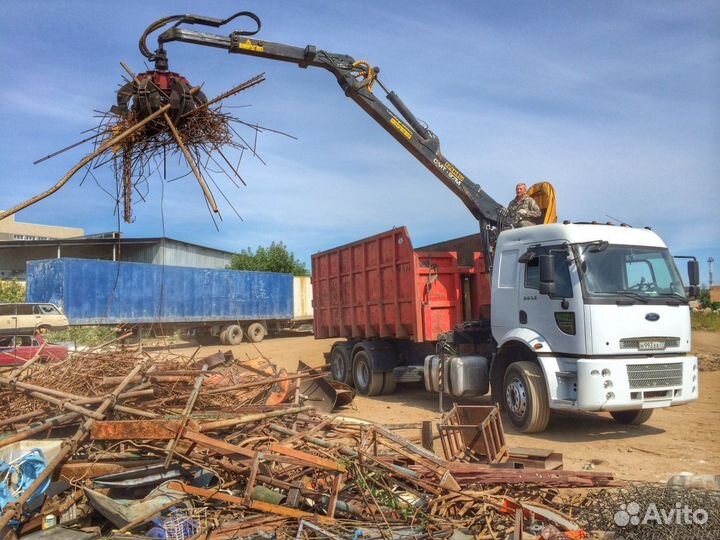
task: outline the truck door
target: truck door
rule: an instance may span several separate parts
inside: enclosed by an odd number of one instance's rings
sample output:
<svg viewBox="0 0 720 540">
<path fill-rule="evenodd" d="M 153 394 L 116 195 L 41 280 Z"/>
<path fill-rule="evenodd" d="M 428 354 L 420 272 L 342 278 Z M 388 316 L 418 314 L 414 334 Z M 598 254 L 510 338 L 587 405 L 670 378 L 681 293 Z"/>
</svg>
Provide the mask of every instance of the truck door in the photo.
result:
<svg viewBox="0 0 720 540">
<path fill-rule="evenodd" d="M 584 337 L 578 334 L 582 327 L 583 307 L 581 294 L 574 287 L 580 283 L 573 283 L 572 276 L 577 274 L 569 270 L 572 263 L 565 248 L 559 245 L 530 248 L 532 255 L 519 273 L 518 296 L 519 313 L 518 318 L 519 326 L 532 329 L 545 338 L 553 351 L 568 353 L 583 353 Z M 555 279 L 554 292 L 547 294 L 540 294 L 539 255 L 550 253 L 553 257 Z"/>
</svg>

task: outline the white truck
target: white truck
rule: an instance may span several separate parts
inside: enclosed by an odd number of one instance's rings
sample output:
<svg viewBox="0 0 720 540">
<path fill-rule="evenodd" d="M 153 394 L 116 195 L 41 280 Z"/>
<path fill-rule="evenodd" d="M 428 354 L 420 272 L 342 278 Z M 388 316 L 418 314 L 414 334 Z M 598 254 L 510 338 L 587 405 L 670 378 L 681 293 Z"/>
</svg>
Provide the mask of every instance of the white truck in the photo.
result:
<svg viewBox="0 0 720 540">
<path fill-rule="evenodd" d="M 698 399 L 698 361 L 691 353 L 691 330 L 688 302 L 680 275 L 669 251 L 658 235 L 647 229 L 591 224 L 552 224 L 508 230 L 500 234 L 497 243 L 492 284 L 491 327 L 498 349 L 491 363 L 490 373 L 502 395 L 498 396 L 513 423 L 525 432 L 541 431 L 547 426 L 550 409 L 571 409 L 589 411 L 608 411 L 619 422 L 637 424 L 645 422 L 655 408 L 683 404 Z M 697 284 L 697 263 L 691 260 L 689 267 L 691 288 Z"/>
</svg>

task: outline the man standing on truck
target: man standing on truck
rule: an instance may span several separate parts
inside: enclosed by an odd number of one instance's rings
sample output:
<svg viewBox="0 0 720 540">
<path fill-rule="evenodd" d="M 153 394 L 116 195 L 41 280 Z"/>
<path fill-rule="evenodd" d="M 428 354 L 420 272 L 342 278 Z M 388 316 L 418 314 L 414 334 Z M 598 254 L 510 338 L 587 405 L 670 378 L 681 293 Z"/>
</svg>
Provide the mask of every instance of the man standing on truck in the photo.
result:
<svg viewBox="0 0 720 540">
<path fill-rule="evenodd" d="M 538 224 L 538 219 L 543 214 L 534 199 L 527 195 L 527 188 L 525 183 L 518 183 L 516 186 L 516 196 L 509 204 L 506 213 L 511 224 L 515 227 L 525 227 Z"/>
</svg>

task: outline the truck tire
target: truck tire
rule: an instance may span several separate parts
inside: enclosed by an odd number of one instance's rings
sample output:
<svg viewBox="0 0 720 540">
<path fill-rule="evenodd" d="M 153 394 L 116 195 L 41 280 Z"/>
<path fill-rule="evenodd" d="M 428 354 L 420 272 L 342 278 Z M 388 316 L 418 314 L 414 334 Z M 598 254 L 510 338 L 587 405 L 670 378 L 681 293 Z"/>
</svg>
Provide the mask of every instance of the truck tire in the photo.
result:
<svg viewBox="0 0 720 540">
<path fill-rule="evenodd" d="M 355 388 L 361 395 L 368 396 L 373 396 L 381 394 L 384 385 L 385 373 L 373 373 L 372 369 L 372 365 L 368 352 L 361 350 L 355 354 L 353 362 L 353 376 Z"/>
<path fill-rule="evenodd" d="M 229 345 L 229 343 L 227 339 L 227 329 L 232 325 L 228 325 L 224 327 L 223 327 L 219 334 L 218 333 L 218 338 L 221 344 L 225 345 Z"/>
<path fill-rule="evenodd" d="M 387 372 L 382 375 L 384 375 L 384 381 L 382 390 L 380 395 L 388 395 L 392 394 L 396 390 L 397 382 L 393 376 L 393 372 Z"/>
<path fill-rule="evenodd" d="M 610 414 L 616 423 L 630 425 L 641 425 L 648 421 L 652 415 L 654 409 L 640 409 L 642 410 L 620 411 L 611 411 Z"/>
<path fill-rule="evenodd" d="M 503 395 L 505 409 L 513 425 L 520 431 L 524 433 L 537 433 L 545 430 L 548 424 L 550 412 L 548 396 L 542 369 L 537 364 L 527 361 L 521 361 L 510 364 L 505 373 L 503 383 Z"/>
<path fill-rule="evenodd" d="M 332 349 L 330 356 L 331 373 L 334 380 L 345 384 L 352 385 L 353 383 L 353 375 L 351 365 L 346 348 L 337 346 Z"/>
<path fill-rule="evenodd" d="M 256 322 L 249 325 L 247 331 L 247 335 L 250 342 L 257 343 L 263 340 L 267 333 L 265 326 L 262 323 Z"/>
<path fill-rule="evenodd" d="M 227 327 L 224 332 L 226 341 L 228 345 L 237 345 L 241 343 L 243 339 L 243 331 L 240 325 L 232 324 Z"/>
</svg>

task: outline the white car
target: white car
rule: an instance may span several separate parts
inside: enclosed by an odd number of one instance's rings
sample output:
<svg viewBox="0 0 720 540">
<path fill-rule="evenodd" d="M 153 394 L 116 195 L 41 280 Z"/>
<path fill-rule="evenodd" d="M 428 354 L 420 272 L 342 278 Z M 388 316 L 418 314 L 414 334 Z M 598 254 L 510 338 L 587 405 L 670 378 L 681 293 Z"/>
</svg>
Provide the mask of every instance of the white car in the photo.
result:
<svg viewBox="0 0 720 540">
<path fill-rule="evenodd" d="M 32 331 L 61 330 L 67 328 L 69 324 L 67 317 L 63 314 L 59 308 L 53 304 L 45 303 L 6 303 L 0 305 L 0 332 L 17 331 Z"/>
</svg>

